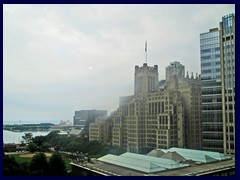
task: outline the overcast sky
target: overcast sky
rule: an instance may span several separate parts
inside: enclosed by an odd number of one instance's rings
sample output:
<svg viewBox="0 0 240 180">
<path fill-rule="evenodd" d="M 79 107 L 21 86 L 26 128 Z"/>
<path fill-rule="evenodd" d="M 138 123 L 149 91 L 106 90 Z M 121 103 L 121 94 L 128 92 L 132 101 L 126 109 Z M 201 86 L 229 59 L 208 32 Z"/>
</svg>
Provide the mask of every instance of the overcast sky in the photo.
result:
<svg viewBox="0 0 240 180">
<path fill-rule="evenodd" d="M 145 39 L 148 43 L 148 66 L 159 65 L 159 79 L 165 79 L 165 68 L 170 62 L 177 61 L 185 65 L 185 71 L 200 73 L 200 54 L 199 39 L 200 33 L 206 32 L 211 28 L 218 27 L 223 15 L 235 12 L 235 5 L 156 5 L 48 5 L 5 5 L 3 7 L 3 113 L 4 122 L 23 120 L 41 121 L 62 120 L 73 120 L 74 110 L 93 109 L 99 109 L 113 111 L 118 107 L 119 96 L 133 95 L 134 89 L 134 65 L 142 66 L 145 61 Z"/>
</svg>

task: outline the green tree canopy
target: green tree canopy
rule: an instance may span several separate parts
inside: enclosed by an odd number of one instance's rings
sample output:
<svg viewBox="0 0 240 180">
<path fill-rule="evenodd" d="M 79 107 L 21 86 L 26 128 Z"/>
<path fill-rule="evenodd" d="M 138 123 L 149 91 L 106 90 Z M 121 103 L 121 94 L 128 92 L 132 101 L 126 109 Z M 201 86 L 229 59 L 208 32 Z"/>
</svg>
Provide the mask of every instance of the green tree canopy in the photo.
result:
<svg viewBox="0 0 240 180">
<path fill-rule="evenodd" d="M 22 138 L 27 144 L 31 143 L 33 138 L 33 134 L 31 133 L 25 133 L 24 137 L 23 135 Z"/>
<path fill-rule="evenodd" d="M 38 149 L 37 145 L 34 143 L 30 143 L 28 146 L 28 150 L 31 152 L 36 152 Z"/>
<path fill-rule="evenodd" d="M 72 142 L 68 143 L 64 149 L 69 152 L 74 152 L 81 151 L 81 144 L 77 142 Z"/>
<path fill-rule="evenodd" d="M 37 136 L 33 138 L 32 140 L 36 145 L 37 143 L 38 148 L 39 147 L 46 141 L 46 137 L 44 136 Z"/>
<path fill-rule="evenodd" d="M 3 163 L 4 165 L 3 170 L 4 168 L 3 174 L 7 176 L 12 175 L 18 174 L 19 165 L 16 161 L 14 157 L 10 157 L 10 156 L 4 154 Z"/>
<path fill-rule="evenodd" d="M 65 176 L 67 173 L 66 166 L 64 161 L 62 157 L 59 152 L 54 152 L 50 158 L 49 161 L 49 175 L 56 176 Z"/>
<path fill-rule="evenodd" d="M 32 175 L 48 175 L 48 170 L 49 168 L 46 156 L 44 153 L 40 152 L 33 156 L 33 157 L 30 164 L 30 170 L 32 171 Z"/>
<path fill-rule="evenodd" d="M 13 156 L 5 155 L 4 153 L 3 162 L 3 175 L 6 176 L 22 176 L 29 175 L 29 173 L 28 164 L 24 163 L 21 163 L 17 162 Z"/>
<path fill-rule="evenodd" d="M 44 151 L 42 152 L 46 151 L 49 151 L 49 148 L 53 146 L 51 144 L 47 142 L 43 142 L 41 146 L 40 147 L 40 151 Z"/>
</svg>

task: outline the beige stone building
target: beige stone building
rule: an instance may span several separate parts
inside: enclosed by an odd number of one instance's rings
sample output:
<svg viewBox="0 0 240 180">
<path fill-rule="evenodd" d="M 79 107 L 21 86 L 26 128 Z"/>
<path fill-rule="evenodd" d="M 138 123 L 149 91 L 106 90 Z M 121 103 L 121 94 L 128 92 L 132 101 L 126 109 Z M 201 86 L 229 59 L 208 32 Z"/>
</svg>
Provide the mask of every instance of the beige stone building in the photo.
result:
<svg viewBox="0 0 240 180">
<path fill-rule="evenodd" d="M 185 77 L 184 66 L 177 62 L 173 62 L 166 69 L 167 75 L 166 84 L 164 89 L 159 89 L 158 66 L 150 67 L 144 62 L 143 67 L 135 66 L 135 74 L 134 95 L 130 96 L 120 97 L 119 107 L 113 118 L 112 137 L 112 145 L 126 148 L 128 152 L 143 153 L 149 148 L 159 148 L 182 147 L 197 149 L 201 149 L 201 93 L 199 77 Z"/>
<path fill-rule="evenodd" d="M 106 144 L 110 142 L 112 130 L 111 132 L 111 124 L 107 122 L 106 121 L 106 117 L 105 117 L 100 116 L 96 118 L 94 123 L 90 123 L 89 126 L 89 141 L 96 140 L 103 143 L 107 143 Z"/>
</svg>

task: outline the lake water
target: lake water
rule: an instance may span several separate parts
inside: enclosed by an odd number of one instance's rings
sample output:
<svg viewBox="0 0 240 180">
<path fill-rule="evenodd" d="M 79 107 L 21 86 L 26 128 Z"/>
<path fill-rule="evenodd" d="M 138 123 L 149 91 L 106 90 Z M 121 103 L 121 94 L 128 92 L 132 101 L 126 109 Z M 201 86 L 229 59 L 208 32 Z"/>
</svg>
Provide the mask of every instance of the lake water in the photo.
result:
<svg viewBox="0 0 240 180">
<path fill-rule="evenodd" d="M 22 136 L 26 135 L 24 134 L 27 133 L 32 133 L 33 135 L 33 137 L 39 136 L 43 136 L 47 135 L 50 131 L 41 132 L 15 132 L 4 130 L 3 131 L 3 143 L 21 143 L 22 139 Z"/>
</svg>

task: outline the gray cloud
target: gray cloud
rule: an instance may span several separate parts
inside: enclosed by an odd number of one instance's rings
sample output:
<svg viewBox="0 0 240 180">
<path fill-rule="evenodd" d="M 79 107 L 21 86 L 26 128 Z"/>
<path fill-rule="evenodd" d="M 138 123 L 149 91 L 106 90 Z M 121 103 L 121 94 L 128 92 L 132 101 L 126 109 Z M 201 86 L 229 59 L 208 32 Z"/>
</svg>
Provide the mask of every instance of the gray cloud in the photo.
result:
<svg viewBox="0 0 240 180">
<path fill-rule="evenodd" d="M 218 26 L 222 16 L 235 11 L 235 5 L 125 5 L 4 5 L 3 6 L 3 63 L 4 121 L 24 119 L 31 120 L 72 119 L 74 110 L 83 109 L 105 109 L 112 111 L 118 107 L 118 97 L 133 94 L 134 65 L 142 65 L 145 61 L 144 42 L 148 39 L 148 64 L 152 66 L 156 64 L 159 66 L 159 73 L 160 79 L 165 79 L 165 67 L 172 61 L 179 61 L 185 65 L 186 71 L 200 72 L 199 42 L 199 34 L 207 31 L 211 28 Z"/>
</svg>

